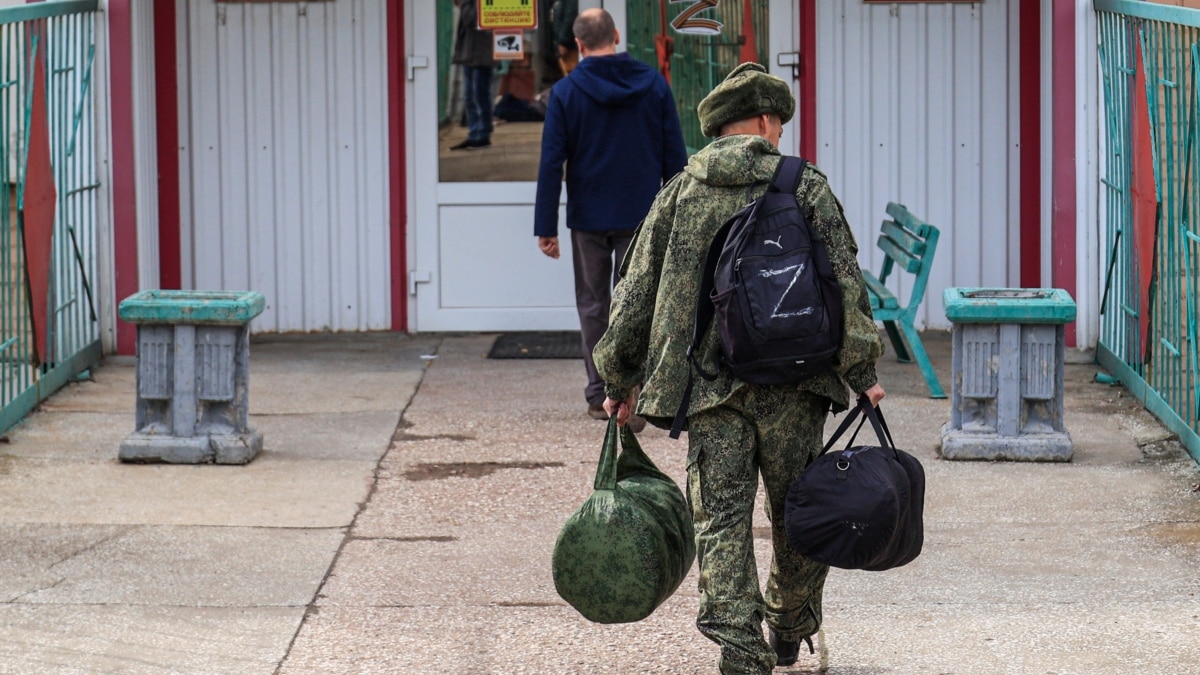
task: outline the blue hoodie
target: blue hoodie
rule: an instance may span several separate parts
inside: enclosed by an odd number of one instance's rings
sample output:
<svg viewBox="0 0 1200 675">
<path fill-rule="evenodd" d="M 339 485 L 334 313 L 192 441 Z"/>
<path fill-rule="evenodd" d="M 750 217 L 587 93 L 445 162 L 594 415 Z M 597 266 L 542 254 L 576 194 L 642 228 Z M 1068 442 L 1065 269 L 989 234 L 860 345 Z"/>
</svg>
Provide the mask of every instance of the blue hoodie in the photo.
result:
<svg viewBox="0 0 1200 675">
<path fill-rule="evenodd" d="M 567 202 L 566 216 L 568 228 L 594 232 L 635 229 L 644 217 L 661 185 L 684 168 L 687 156 L 673 94 L 661 75 L 650 66 L 623 54 L 585 57 L 571 73 L 553 86 L 545 118 L 535 208 L 535 236 L 558 237 L 558 209 L 565 162 L 570 161 L 566 171 Z"/>
</svg>

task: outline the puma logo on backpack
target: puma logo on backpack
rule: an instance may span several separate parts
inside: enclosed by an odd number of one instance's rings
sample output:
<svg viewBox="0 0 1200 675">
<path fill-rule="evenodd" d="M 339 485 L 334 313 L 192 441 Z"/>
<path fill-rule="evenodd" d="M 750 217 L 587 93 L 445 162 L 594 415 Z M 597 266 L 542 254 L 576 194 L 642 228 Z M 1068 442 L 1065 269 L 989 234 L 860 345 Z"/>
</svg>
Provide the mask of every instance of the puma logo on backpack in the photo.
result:
<svg viewBox="0 0 1200 675">
<path fill-rule="evenodd" d="M 783 156 L 765 194 L 730 217 L 716 234 L 709 247 L 697 305 L 694 335 L 686 356 L 693 371 L 712 381 L 720 367 L 727 367 L 739 380 L 758 385 L 793 384 L 831 370 L 842 339 L 843 317 L 840 288 L 824 243 L 816 239 L 794 196 L 807 162 L 801 158 Z M 720 340 L 720 361 L 711 373 L 699 363 L 695 352 L 714 317 Z M 694 374 L 689 370 L 689 380 L 670 435 L 675 439 L 679 436 L 689 408 Z"/>
</svg>

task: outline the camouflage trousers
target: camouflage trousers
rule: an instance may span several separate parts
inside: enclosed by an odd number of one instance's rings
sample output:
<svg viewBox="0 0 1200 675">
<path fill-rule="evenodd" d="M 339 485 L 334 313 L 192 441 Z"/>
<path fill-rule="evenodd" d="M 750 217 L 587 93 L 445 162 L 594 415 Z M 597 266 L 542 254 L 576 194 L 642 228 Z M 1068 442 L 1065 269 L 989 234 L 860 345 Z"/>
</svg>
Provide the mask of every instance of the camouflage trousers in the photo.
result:
<svg viewBox="0 0 1200 675">
<path fill-rule="evenodd" d="M 777 657 L 763 637 L 763 619 L 785 639 L 796 640 L 813 634 L 820 628 L 822 592 L 828 568 L 794 553 L 786 541 L 783 525 L 784 502 L 789 486 L 821 450 L 823 428 L 829 406 L 828 399 L 788 386 L 746 386 L 719 407 L 689 416 L 688 496 L 695 524 L 701 598 L 697 624 L 701 633 L 721 646 L 720 673 L 771 673 Z M 753 514 L 760 473 L 765 487 L 767 515 L 771 523 L 772 562 L 764 593 L 760 589 L 754 549 Z"/>
</svg>

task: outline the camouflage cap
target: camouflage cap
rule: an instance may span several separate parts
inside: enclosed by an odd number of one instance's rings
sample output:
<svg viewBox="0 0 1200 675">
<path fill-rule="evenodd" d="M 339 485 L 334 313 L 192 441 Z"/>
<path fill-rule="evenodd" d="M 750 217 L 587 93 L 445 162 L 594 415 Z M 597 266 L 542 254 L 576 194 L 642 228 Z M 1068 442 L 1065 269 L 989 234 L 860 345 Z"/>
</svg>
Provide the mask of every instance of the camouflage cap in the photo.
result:
<svg viewBox="0 0 1200 675">
<path fill-rule="evenodd" d="M 747 62 L 738 66 L 699 103 L 698 112 L 702 134 L 707 137 L 716 137 L 725 124 L 767 113 L 776 113 L 785 124 L 793 117 L 796 103 L 789 86 L 783 79 L 770 75 L 763 66 L 757 63 Z"/>
</svg>

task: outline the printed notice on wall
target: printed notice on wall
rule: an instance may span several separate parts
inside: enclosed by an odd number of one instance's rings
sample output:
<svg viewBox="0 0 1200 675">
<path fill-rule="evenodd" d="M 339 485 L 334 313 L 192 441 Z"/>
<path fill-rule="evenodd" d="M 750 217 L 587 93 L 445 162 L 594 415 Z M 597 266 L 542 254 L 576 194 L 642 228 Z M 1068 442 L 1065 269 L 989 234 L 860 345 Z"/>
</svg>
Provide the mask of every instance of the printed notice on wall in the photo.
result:
<svg viewBox="0 0 1200 675">
<path fill-rule="evenodd" d="M 479 4 L 478 9 L 478 27 L 482 30 L 507 30 L 537 28 L 537 0 L 477 0 Z"/>
<path fill-rule="evenodd" d="M 524 58 L 524 47 L 523 40 L 524 34 L 519 31 L 494 31 L 494 58 L 498 60 L 519 60 Z"/>
</svg>

